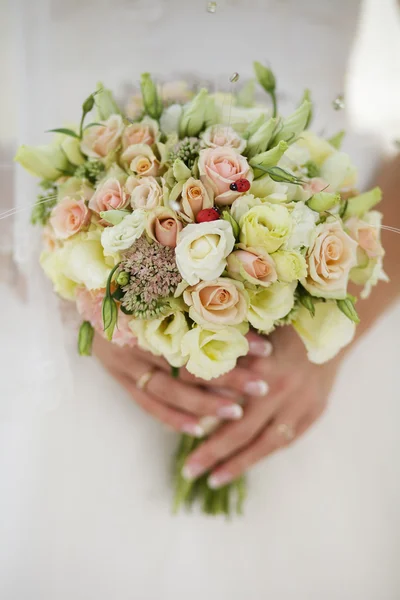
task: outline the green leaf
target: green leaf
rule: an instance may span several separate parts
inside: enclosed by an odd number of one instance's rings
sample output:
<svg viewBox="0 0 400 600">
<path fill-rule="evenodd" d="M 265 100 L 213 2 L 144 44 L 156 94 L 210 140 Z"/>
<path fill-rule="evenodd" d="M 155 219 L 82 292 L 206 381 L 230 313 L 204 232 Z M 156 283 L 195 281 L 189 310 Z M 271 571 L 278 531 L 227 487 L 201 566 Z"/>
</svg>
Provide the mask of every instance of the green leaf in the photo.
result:
<svg viewBox="0 0 400 600">
<path fill-rule="evenodd" d="M 79 135 L 74 131 L 70 129 L 66 128 L 57 128 L 49 130 L 48 130 L 45 132 L 59 133 L 73 137 L 79 139 Z"/>
<path fill-rule="evenodd" d="M 315 305 L 312 296 L 306 293 L 301 293 L 299 296 L 299 301 L 310 313 L 313 318 L 315 315 Z"/>
<path fill-rule="evenodd" d="M 254 168 L 259 169 L 264 172 L 268 174 L 272 180 L 276 182 L 291 183 L 296 185 L 300 185 L 306 183 L 294 175 L 285 170 L 280 167 L 275 166 L 271 167 L 264 167 L 260 165 L 255 165 Z"/>
<path fill-rule="evenodd" d="M 339 214 L 340 218 L 344 219 L 343 218 L 347 210 L 348 204 L 348 200 L 346 199 L 340 209 Z"/>
<path fill-rule="evenodd" d="M 380 202 L 382 198 L 382 191 L 378 186 L 369 191 L 354 197 L 348 199 L 348 202 L 345 214 L 344 215 L 345 218 L 354 217 L 362 217 L 366 213 L 371 210 L 374 206 Z"/>
<path fill-rule="evenodd" d="M 230 223 L 236 240 L 240 239 L 239 238 L 240 230 L 239 226 L 237 222 L 232 216 L 228 210 L 224 210 L 222 214 L 222 219 Z"/>
<path fill-rule="evenodd" d="M 309 128 L 313 118 L 313 107 L 311 97 L 311 91 L 307 88 L 304 92 L 302 100 L 300 104 L 301 105 L 304 101 L 308 101 L 311 105 L 307 121 L 306 122 L 305 129 Z"/>
<path fill-rule="evenodd" d="M 337 305 L 340 310 L 352 321 L 357 324 L 361 321 L 360 320 L 354 305 L 354 297 L 349 295 L 345 298 L 347 299 L 337 300 Z"/>
<path fill-rule="evenodd" d="M 118 312 L 117 304 L 110 295 L 106 295 L 103 300 L 102 309 L 102 315 L 104 331 L 107 339 L 111 341 L 113 336 L 114 330 L 117 324 Z"/>
<path fill-rule="evenodd" d="M 118 263 L 118 264 L 114 266 L 112 270 L 110 272 L 107 280 L 106 289 L 106 296 L 112 297 L 111 296 L 111 285 L 113 277 L 114 274 L 119 267 L 120 265 L 120 263 Z"/>
<path fill-rule="evenodd" d="M 90 356 L 92 352 L 92 345 L 94 334 L 94 329 L 89 321 L 84 321 L 81 325 L 79 330 L 78 339 L 78 351 L 79 355 L 84 356 Z"/>
<path fill-rule="evenodd" d="M 277 123 L 277 118 L 270 118 L 267 122 L 263 122 L 256 132 L 252 133 L 248 139 L 246 151 L 247 157 L 251 158 L 266 151 L 269 143 L 275 131 Z"/>
<path fill-rule="evenodd" d="M 346 133 L 345 130 L 342 130 L 327 140 L 335 149 L 340 150 L 342 143 L 343 140 Z"/>
<path fill-rule="evenodd" d="M 91 127 L 96 126 L 102 126 L 103 128 L 104 124 L 103 123 L 93 122 L 89 123 L 89 124 L 85 126 L 83 130 L 85 130 Z"/>
</svg>

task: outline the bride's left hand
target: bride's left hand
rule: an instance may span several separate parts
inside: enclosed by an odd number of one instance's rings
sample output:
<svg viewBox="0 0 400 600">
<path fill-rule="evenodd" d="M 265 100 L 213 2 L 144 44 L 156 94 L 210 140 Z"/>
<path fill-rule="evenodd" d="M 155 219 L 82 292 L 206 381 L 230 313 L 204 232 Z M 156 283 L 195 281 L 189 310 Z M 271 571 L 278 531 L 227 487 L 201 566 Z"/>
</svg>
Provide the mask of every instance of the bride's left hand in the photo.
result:
<svg viewBox="0 0 400 600">
<path fill-rule="evenodd" d="M 247 357 L 238 362 L 267 381 L 269 385 L 269 394 L 265 397 L 247 397 L 244 404 L 244 414 L 241 420 L 224 424 L 200 446 L 187 460 L 183 473 L 189 479 L 194 479 L 206 472 L 211 472 L 209 483 L 212 488 L 220 487 L 241 475 L 256 463 L 276 450 L 294 441 L 321 415 L 325 408 L 338 365 L 338 359 L 321 366 L 309 363 L 303 344 L 294 330 L 288 327 L 282 327 L 271 336 L 273 354 L 267 358 Z M 257 335 L 252 333 L 252 340 L 257 344 Z"/>
</svg>

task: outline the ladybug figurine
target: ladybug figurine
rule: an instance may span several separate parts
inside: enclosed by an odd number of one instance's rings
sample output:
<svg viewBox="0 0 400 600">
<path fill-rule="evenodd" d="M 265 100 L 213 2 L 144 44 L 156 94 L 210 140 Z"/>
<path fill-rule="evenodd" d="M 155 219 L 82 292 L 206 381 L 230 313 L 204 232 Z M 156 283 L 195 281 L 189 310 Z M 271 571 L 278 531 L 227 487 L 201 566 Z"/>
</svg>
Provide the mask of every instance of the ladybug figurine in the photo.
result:
<svg viewBox="0 0 400 600">
<path fill-rule="evenodd" d="M 200 223 L 214 221 L 220 219 L 220 215 L 219 211 L 215 208 L 207 208 L 209 209 L 204 209 L 200 211 L 197 215 L 196 220 L 197 223 Z"/>
<path fill-rule="evenodd" d="M 237 180 L 237 181 L 230 184 L 230 189 L 234 191 L 239 191 L 237 192 L 243 193 L 249 191 L 251 185 L 250 181 L 244 178 L 242 178 Z"/>
</svg>

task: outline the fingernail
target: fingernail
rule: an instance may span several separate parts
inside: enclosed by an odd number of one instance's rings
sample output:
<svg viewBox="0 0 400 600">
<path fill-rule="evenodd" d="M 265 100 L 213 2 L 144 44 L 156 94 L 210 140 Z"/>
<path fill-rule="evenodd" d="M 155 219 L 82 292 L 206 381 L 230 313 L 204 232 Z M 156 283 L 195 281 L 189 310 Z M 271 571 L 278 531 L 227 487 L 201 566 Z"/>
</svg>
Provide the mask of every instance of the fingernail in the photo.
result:
<svg viewBox="0 0 400 600">
<path fill-rule="evenodd" d="M 243 410 L 241 406 L 237 404 L 228 405 L 219 407 L 217 411 L 217 415 L 223 419 L 236 420 L 240 419 L 243 415 Z"/>
<path fill-rule="evenodd" d="M 245 393 L 249 395 L 256 396 L 266 396 L 269 390 L 269 386 L 267 382 L 263 380 L 258 380 L 254 381 L 246 382 L 244 389 Z"/>
<path fill-rule="evenodd" d="M 210 476 L 207 481 L 208 485 L 211 489 L 217 489 L 224 486 L 225 485 L 232 481 L 232 476 L 230 473 L 224 472 L 220 472 L 222 473 L 215 474 Z"/>
<path fill-rule="evenodd" d="M 204 472 L 204 467 L 198 464 L 189 464 L 184 466 L 182 470 L 182 474 L 183 478 L 189 481 L 196 479 L 196 478 Z"/>
<path fill-rule="evenodd" d="M 188 423 L 182 426 L 181 430 L 182 432 L 197 438 L 201 438 L 205 436 L 205 432 L 202 426 L 198 424 Z"/>
<path fill-rule="evenodd" d="M 201 427 L 204 431 L 206 435 L 207 435 L 214 431 L 219 424 L 220 422 L 219 418 L 215 416 L 205 416 L 207 417 L 202 417 L 200 420 L 200 425 Z"/>
<path fill-rule="evenodd" d="M 272 353 L 273 347 L 271 343 L 267 340 L 251 340 L 249 343 L 249 349 L 251 354 L 262 357 L 269 357 Z"/>
</svg>

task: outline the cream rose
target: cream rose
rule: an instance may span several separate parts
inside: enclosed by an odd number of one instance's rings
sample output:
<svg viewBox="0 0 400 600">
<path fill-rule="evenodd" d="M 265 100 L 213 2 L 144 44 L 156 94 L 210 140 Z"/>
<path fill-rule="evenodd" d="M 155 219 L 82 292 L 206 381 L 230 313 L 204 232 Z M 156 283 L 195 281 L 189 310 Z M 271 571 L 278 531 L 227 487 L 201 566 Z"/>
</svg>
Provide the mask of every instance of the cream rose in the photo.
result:
<svg viewBox="0 0 400 600">
<path fill-rule="evenodd" d="M 141 209 L 136 209 L 130 214 L 124 217 L 120 223 L 114 226 L 105 228 L 101 235 L 101 243 L 104 249 L 105 255 L 112 255 L 131 247 L 135 241 L 141 237 L 145 229 L 147 221 L 147 215 L 145 211 Z"/>
<path fill-rule="evenodd" d="M 343 230 L 340 222 L 336 220 L 321 224 L 316 227 L 316 236 L 313 244 L 309 249 L 306 259 L 308 264 L 308 276 L 300 281 L 310 294 L 317 297 L 342 299 L 346 297 L 350 270 L 357 264 L 357 243 Z"/>
<path fill-rule="evenodd" d="M 149 321 L 136 319 L 131 320 L 129 324 L 132 331 L 137 338 L 139 346 L 143 349 L 151 352 L 157 356 L 163 356 L 173 366 L 180 367 L 185 364 L 187 359 L 184 355 L 181 348 L 182 341 L 185 335 L 190 330 L 184 313 L 180 311 L 175 311 L 156 319 L 153 319 Z"/>
<path fill-rule="evenodd" d="M 94 212 L 99 213 L 110 210 L 119 210 L 125 208 L 129 201 L 129 195 L 126 193 L 118 179 L 114 178 L 109 178 L 102 182 L 98 187 L 89 202 L 89 206 Z"/>
<path fill-rule="evenodd" d="M 127 169 L 140 176 L 156 176 L 159 174 L 160 164 L 152 150 L 147 144 L 136 144 L 128 147 L 121 155 L 121 162 Z"/>
<path fill-rule="evenodd" d="M 54 231 L 56 238 L 61 239 L 65 239 L 74 235 L 89 224 L 90 220 L 90 212 L 83 199 L 78 200 L 68 197 L 64 197 L 55 207 L 52 211 L 50 219 L 50 223 Z"/>
<path fill-rule="evenodd" d="M 150 237 L 162 245 L 176 248 L 178 235 L 183 226 L 177 217 L 174 211 L 165 207 L 158 207 L 150 213 L 147 223 L 147 232 Z"/>
<path fill-rule="evenodd" d="M 193 221 L 195 221 L 198 213 L 202 210 L 213 206 L 213 202 L 206 189 L 200 180 L 190 177 L 183 185 L 181 196 L 181 210 L 187 217 Z"/>
<path fill-rule="evenodd" d="M 121 115 L 111 115 L 106 121 L 102 122 L 102 125 L 90 127 L 84 131 L 81 147 L 82 152 L 87 156 L 100 159 L 105 157 L 112 151 L 117 149 L 121 141 L 121 137 L 124 127 L 123 121 Z"/>
<path fill-rule="evenodd" d="M 377 258 L 384 255 L 384 250 L 381 244 L 380 239 L 379 225 L 376 227 L 356 217 L 353 217 L 346 221 L 345 225 L 346 229 L 350 235 L 358 244 L 361 249 L 367 254 L 368 258 Z"/>
<path fill-rule="evenodd" d="M 246 140 L 239 136 L 232 127 L 220 124 L 216 124 L 206 129 L 201 136 L 204 145 L 211 148 L 226 147 L 230 147 L 240 154 L 241 154 L 246 147 Z"/>
<path fill-rule="evenodd" d="M 129 176 L 124 187 L 130 196 L 130 203 L 133 208 L 143 208 L 149 210 L 161 205 L 162 204 L 163 192 L 161 187 L 154 177 L 141 177 Z"/>
<path fill-rule="evenodd" d="M 263 248 L 266 252 L 271 253 L 279 249 L 289 238 L 292 230 L 292 220 L 289 212 L 287 208 L 280 205 L 268 203 L 264 203 L 259 206 L 255 206 L 242 216 L 239 223 L 240 227 L 240 241 L 247 246 L 257 248 Z"/>
<path fill-rule="evenodd" d="M 290 283 L 305 278 L 307 274 L 307 264 L 305 259 L 301 252 L 284 250 L 279 250 L 272 255 L 275 265 L 277 274 L 279 281 Z"/>
<path fill-rule="evenodd" d="M 302 247 L 309 247 L 312 243 L 317 220 L 319 219 L 319 214 L 311 209 L 302 202 L 296 202 L 293 209 L 290 213 L 293 225 L 291 233 L 285 245 L 285 248 L 290 249 L 299 249 Z"/>
<path fill-rule="evenodd" d="M 239 223 L 241 218 L 252 208 L 255 206 L 261 205 L 262 201 L 258 198 L 255 198 L 253 194 L 243 194 L 236 199 L 231 206 L 231 216 Z"/>
<path fill-rule="evenodd" d="M 227 267 L 229 275 L 236 279 L 244 280 L 252 284 L 264 287 L 268 287 L 277 280 L 277 274 L 274 261 L 267 253 L 240 245 L 240 249 L 235 251 L 228 256 L 227 261 Z"/>
<path fill-rule="evenodd" d="M 292 324 L 306 346 L 309 360 L 314 363 L 321 364 L 330 360 L 344 347 L 348 345 L 352 340 L 354 336 L 356 327 L 355 323 L 345 316 L 337 306 L 336 302 L 315 302 L 315 314 L 313 317 L 305 307 L 300 306 Z"/>
<path fill-rule="evenodd" d="M 248 297 L 243 285 L 237 281 L 227 278 L 220 278 L 213 281 L 207 282 L 203 281 L 198 283 L 195 287 L 190 287 L 185 290 L 183 294 L 184 301 L 189 308 L 189 315 L 192 320 L 205 328 L 216 329 L 230 325 L 240 325 L 246 318 L 248 303 Z"/>
<path fill-rule="evenodd" d="M 294 306 L 295 299 L 294 294 L 297 285 L 297 281 L 289 284 L 277 282 L 266 288 L 261 288 L 254 290 L 248 290 L 250 300 L 250 304 L 247 317 L 253 327 L 263 332 L 268 333 L 273 330 L 276 321 L 287 316 Z"/>
<path fill-rule="evenodd" d="M 187 357 L 188 361 L 185 368 L 194 375 L 202 379 L 209 380 L 213 378 L 221 376 L 234 368 L 239 357 L 247 354 L 249 349 L 248 342 L 244 335 L 237 329 L 229 326 L 217 331 L 212 331 L 196 326 L 184 335 L 181 345 L 182 354 Z"/>
<path fill-rule="evenodd" d="M 141 122 L 132 124 L 126 127 L 122 135 L 122 146 L 124 150 L 132 145 L 141 144 L 152 145 L 159 138 L 159 128 L 157 122 L 149 117 L 145 117 Z"/>
<path fill-rule="evenodd" d="M 188 282 L 190 285 L 194 285 L 201 280 L 210 281 L 219 277 L 225 268 L 226 264 L 226 257 L 230 254 L 234 247 L 235 241 L 231 225 L 226 221 L 220 219 L 215 221 L 188 225 L 178 234 L 178 243 L 176 249 L 176 260 L 178 268 L 184 280 Z"/>
<path fill-rule="evenodd" d="M 246 158 L 237 153 L 233 148 L 224 147 L 202 149 L 200 152 L 199 161 L 199 166 L 200 178 L 206 187 L 214 196 L 215 203 L 221 205 L 230 205 L 238 197 L 240 193 L 230 189 L 230 185 L 239 179 L 245 178 L 251 182 L 253 179 L 253 172 L 246 159 Z"/>
</svg>

